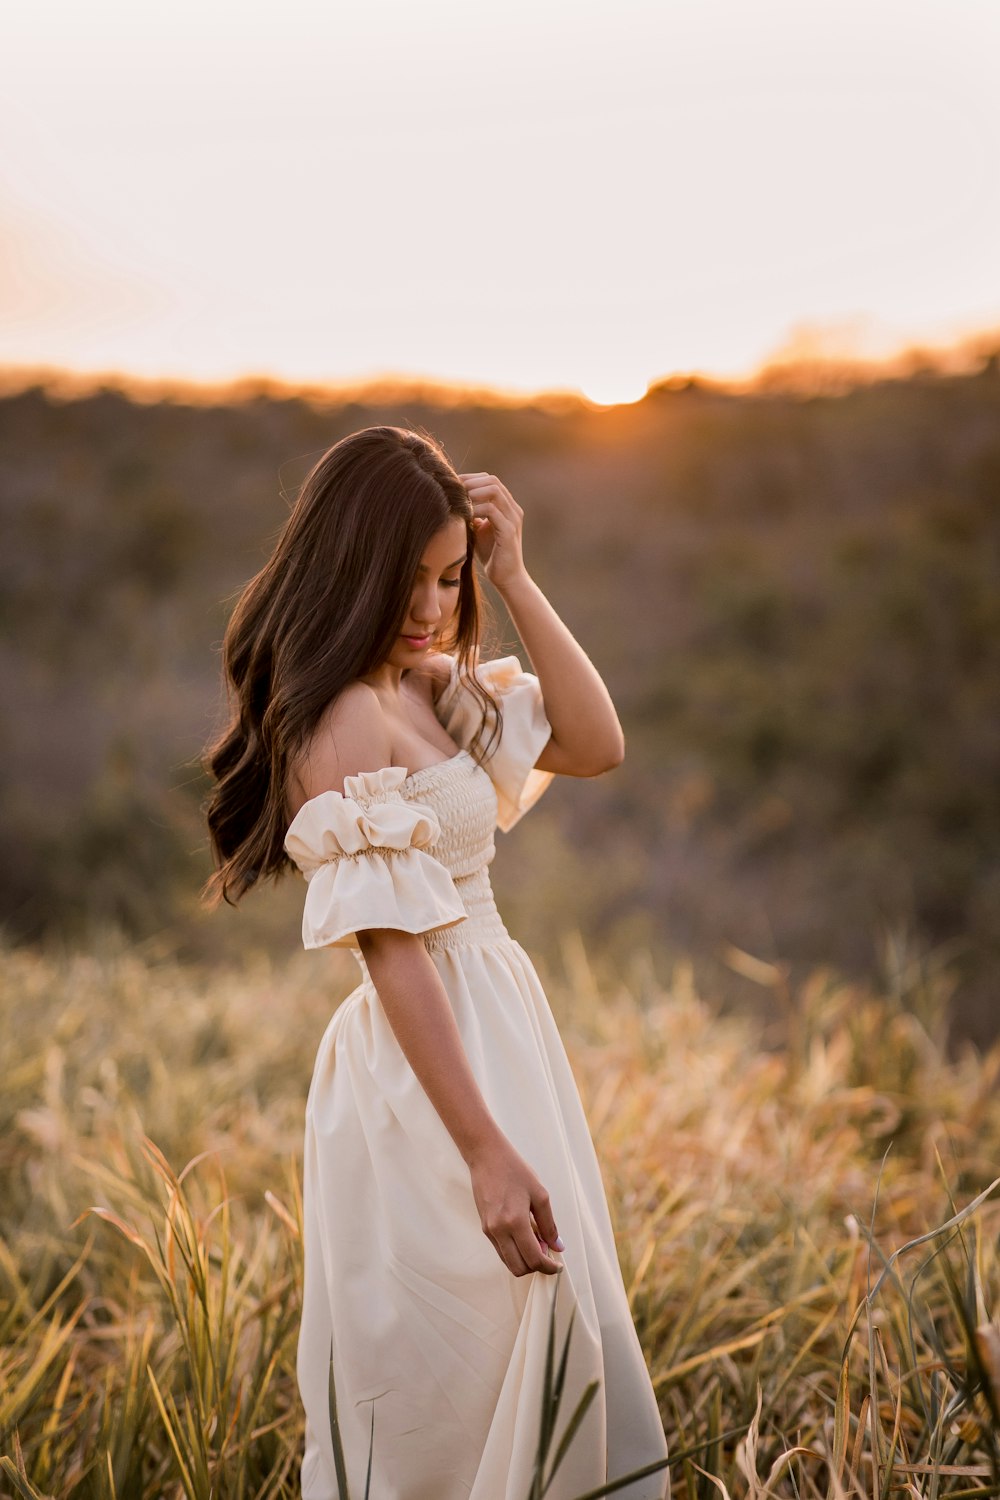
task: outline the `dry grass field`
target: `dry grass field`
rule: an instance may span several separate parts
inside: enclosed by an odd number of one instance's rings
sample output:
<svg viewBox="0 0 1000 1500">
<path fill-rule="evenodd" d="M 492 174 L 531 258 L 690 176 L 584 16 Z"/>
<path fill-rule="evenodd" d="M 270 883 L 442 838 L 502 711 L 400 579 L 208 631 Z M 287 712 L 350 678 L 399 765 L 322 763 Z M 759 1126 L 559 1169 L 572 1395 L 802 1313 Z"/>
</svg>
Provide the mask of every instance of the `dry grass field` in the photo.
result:
<svg viewBox="0 0 1000 1500">
<path fill-rule="evenodd" d="M 792 988 L 784 970 L 733 952 L 732 961 L 763 988 L 762 1021 L 726 1015 L 696 990 L 686 965 L 660 977 L 640 954 L 626 974 L 606 968 L 571 934 L 559 973 L 543 974 L 600 1151 L 626 1283 L 670 1442 L 676 1500 L 910 1495 L 972 1497 L 1000 1494 L 1000 1195 L 1000 1044 L 987 1054 L 945 1046 L 949 975 L 902 955 L 882 995 L 819 968 Z M 299 1153 L 302 1112 L 314 1051 L 332 1008 L 355 983 L 350 956 L 293 954 L 279 966 L 263 955 L 219 972 L 108 938 L 83 951 L 0 951 L 0 1455 L 0 1491 L 10 1495 L 139 1500 L 244 1500 L 295 1496 L 301 1428 L 293 1376 L 300 1269 Z M 556 1438 L 571 1414 L 557 1412 Z"/>
</svg>

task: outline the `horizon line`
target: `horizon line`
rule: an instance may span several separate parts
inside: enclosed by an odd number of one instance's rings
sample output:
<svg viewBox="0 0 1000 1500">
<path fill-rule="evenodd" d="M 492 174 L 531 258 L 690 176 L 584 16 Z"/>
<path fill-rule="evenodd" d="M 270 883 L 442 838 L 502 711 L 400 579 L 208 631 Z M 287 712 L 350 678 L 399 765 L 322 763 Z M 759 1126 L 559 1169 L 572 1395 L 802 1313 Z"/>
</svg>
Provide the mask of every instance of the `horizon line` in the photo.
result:
<svg viewBox="0 0 1000 1500">
<path fill-rule="evenodd" d="M 589 409 L 599 411 L 639 405 L 651 395 L 695 389 L 733 395 L 845 390 L 881 380 L 911 378 L 919 374 L 972 375 L 1000 356 L 1000 326 L 973 333 L 947 344 L 910 343 L 885 356 L 870 356 L 804 348 L 763 360 L 746 376 L 722 376 L 703 370 L 677 371 L 651 379 L 642 395 L 630 401 L 596 401 L 578 387 L 558 386 L 518 389 L 499 383 L 461 380 L 414 372 L 385 371 L 372 375 L 325 380 L 300 379 L 255 370 L 213 379 L 173 375 L 152 376 L 118 369 L 0 361 L 0 396 L 7 397 L 39 386 L 54 399 L 75 399 L 114 390 L 144 405 L 167 401 L 196 405 L 232 405 L 262 399 L 300 399 L 326 405 L 353 403 L 392 405 L 404 400 L 424 400 L 430 405 L 452 407 L 480 404 L 501 408 Z"/>
</svg>

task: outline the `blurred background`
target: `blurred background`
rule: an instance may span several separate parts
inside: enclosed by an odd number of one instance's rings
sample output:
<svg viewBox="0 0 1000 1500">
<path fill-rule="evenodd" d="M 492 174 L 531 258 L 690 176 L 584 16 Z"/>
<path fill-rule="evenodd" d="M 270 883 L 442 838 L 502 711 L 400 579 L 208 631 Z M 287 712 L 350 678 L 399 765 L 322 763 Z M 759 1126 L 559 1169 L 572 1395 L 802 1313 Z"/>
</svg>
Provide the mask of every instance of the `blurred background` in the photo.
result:
<svg viewBox="0 0 1000 1500">
<path fill-rule="evenodd" d="M 223 717 L 219 649 L 234 597 L 267 556 L 303 478 L 328 445 L 361 426 L 386 421 L 423 428 L 442 440 L 457 468 L 496 471 L 525 509 L 525 562 L 606 679 L 626 731 L 626 762 L 597 781 L 559 780 L 498 850 L 494 885 L 509 928 L 539 958 L 572 927 L 613 960 L 642 948 L 664 965 L 690 958 L 712 994 L 736 1006 L 756 1003 L 767 964 L 867 976 L 904 961 L 950 969 L 958 1031 L 981 1041 L 997 1034 L 1000 880 L 1000 146 L 1000 9 L 988 0 L 742 5 L 735 0 L 346 6 L 39 4 L 8 18 L 0 72 L 0 438 L 0 917 L 15 943 L 85 945 L 110 926 L 146 949 L 214 965 L 256 946 L 279 957 L 296 947 L 303 886 L 295 877 L 209 916 L 197 896 L 208 870 L 199 754 Z M 525 653 L 490 587 L 497 621 L 487 654 Z"/>
</svg>

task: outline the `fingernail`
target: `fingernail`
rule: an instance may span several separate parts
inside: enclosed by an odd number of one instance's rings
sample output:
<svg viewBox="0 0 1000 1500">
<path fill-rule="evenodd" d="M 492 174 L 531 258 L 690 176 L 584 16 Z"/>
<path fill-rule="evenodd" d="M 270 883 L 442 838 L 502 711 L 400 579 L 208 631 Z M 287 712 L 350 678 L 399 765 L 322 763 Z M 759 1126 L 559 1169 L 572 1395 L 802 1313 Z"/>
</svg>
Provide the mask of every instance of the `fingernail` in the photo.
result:
<svg viewBox="0 0 1000 1500">
<path fill-rule="evenodd" d="M 561 1251 L 565 1249 L 565 1245 L 560 1235 L 553 1243 L 553 1248 Z"/>
</svg>

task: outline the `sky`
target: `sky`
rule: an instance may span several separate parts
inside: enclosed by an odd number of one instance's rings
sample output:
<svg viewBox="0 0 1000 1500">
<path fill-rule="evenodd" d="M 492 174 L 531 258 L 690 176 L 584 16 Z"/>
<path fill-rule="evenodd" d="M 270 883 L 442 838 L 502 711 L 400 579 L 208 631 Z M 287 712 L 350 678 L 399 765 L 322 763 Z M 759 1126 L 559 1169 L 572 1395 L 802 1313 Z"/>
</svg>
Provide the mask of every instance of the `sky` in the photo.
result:
<svg viewBox="0 0 1000 1500">
<path fill-rule="evenodd" d="M 943 345 L 1000 323 L 1000 0 L 351 0 L 170 0 L 22 0 L 0 31 L 0 363 L 214 382 L 253 376 L 333 385 L 391 375 L 489 386 L 515 394 L 568 388 L 603 402 L 635 400 L 651 382 L 684 372 L 739 378 L 793 346 L 880 357 L 911 344 Z"/>
</svg>

